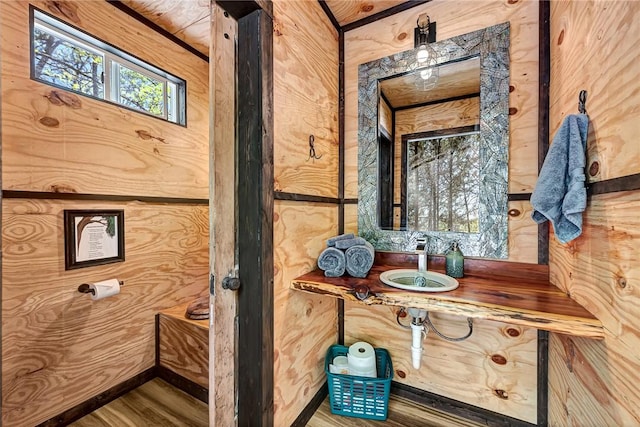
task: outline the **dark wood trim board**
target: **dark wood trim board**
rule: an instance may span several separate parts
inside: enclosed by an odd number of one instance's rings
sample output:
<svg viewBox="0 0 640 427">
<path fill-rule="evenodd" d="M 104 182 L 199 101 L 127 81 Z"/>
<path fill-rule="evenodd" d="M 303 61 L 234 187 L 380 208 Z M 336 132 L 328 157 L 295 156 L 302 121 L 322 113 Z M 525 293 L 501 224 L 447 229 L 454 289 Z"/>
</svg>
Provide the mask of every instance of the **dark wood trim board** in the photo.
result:
<svg viewBox="0 0 640 427">
<path fill-rule="evenodd" d="M 196 49 L 195 48 L 168 31 L 131 8 L 119 0 L 105 0 L 116 8 L 130 16 L 154 31 L 160 34 L 196 56 L 208 62 L 209 62 L 209 57 Z"/>
<path fill-rule="evenodd" d="M 136 201 L 148 203 L 169 204 L 191 204 L 208 206 L 209 202 L 208 199 L 178 198 L 174 197 L 163 197 L 147 196 L 125 195 L 93 194 L 79 193 L 38 192 L 34 191 L 9 190 L 2 190 L 2 197 L 8 199 L 13 199 L 17 198 L 24 199 L 41 199 L 62 200 L 103 201 L 126 202 Z"/>
<path fill-rule="evenodd" d="M 273 22 L 269 14 L 262 10 L 256 10 L 238 20 L 237 87 L 238 123 L 244 124 L 237 129 L 237 171 L 238 229 L 242 231 L 242 238 L 238 239 L 239 276 L 241 284 L 238 294 L 238 353 L 245 356 L 238 358 L 238 426 L 261 425 L 268 426 L 273 425 L 273 367 L 274 363 L 273 322 L 273 284 L 274 280 L 273 235 L 274 178 L 273 157 Z"/>
<path fill-rule="evenodd" d="M 209 394 L 208 389 L 186 378 L 163 366 L 157 365 L 156 368 L 156 376 L 204 403 L 208 404 L 208 400 Z"/>
<path fill-rule="evenodd" d="M 328 395 L 328 386 L 326 381 L 316 393 L 308 404 L 294 421 L 291 425 L 291 427 L 302 427 L 306 426 L 309 421 L 313 416 Z"/>
<path fill-rule="evenodd" d="M 364 18 L 345 25 L 341 27 L 345 33 L 346 32 L 355 29 L 368 24 L 385 18 L 420 5 L 430 2 L 432 0 L 410 0 L 390 8 Z"/>
<path fill-rule="evenodd" d="M 140 386 L 156 377 L 155 366 L 144 371 L 130 379 L 123 382 L 99 394 L 40 424 L 38 427 L 47 427 L 67 425 L 79 419 Z"/>
<path fill-rule="evenodd" d="M 321 196 L 302 194 L 298 193 L 280 192 L 274 192 L 274 199 L 277 200 L 295 201 L 304 202 L 322 203 L 335 204 L 340 204 L 340 199 L 336 198 Z"/>
<path fill-rule="evenodd" d="M 541 0 L 539 3 L 539 92 L 538 125 L 538 171 L 540 171 L 549 147 L 549 94 L 550 72 L 550 4 L 548 0 Z M 543 264 L 549 264 L 549 228 L 548 221 L 538 225 L 538 263 Z"/>
<path fill-rule="evenodd" d="M 420 389 L 393 381 L 391 382 L 391 393 L 408 399 L 418 403 L 435 409 L 444 412 L 459 416 L 479 423 L 491 427 L 534 427 L 535 425 L 521 420 L 510 417 L 481 408 L 461 402 Z"/>
</svg>

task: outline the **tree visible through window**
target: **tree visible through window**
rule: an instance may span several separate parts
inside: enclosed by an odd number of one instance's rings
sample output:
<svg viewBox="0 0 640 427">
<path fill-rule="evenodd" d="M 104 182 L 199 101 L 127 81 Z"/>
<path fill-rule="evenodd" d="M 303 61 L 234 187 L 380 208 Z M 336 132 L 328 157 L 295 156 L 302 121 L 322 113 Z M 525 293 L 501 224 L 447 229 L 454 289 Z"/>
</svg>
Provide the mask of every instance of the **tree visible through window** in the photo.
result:
<svg viewBox="0 0 640 427">
<path fill-rule="evenodd" d="M 34 8 L 33 10 L 32 59 L 32 77 L 37 80 L 85 95 L 114 102 L 128 108 L 133 109 L 180 124 L 186 124 L 184 111 L 185 99 L 185 81 L 170 75 L 72 27 Z"/>
<path fill-rule="evenodd" d="M 118 102 L 126 106 L 148 112 L 155 115 L 164 116 L 164 110 L 165 88 L 163 83 L 148 76 L 142 73 L 128 68 L 124 66 L 118 66 L 118 93 L 119 95 Z"/>
<path fill-rule="evenodd" d="M 34 75 L 37 79 L 49 82 L 62 87 L 96 97 L 103 98 L 104 94 L 103 76 L 104 72 L 104 56 L 61 37 L 40 26 L 35 26 L 33 39 L 34 65 Z"/>
<path fill-rule="evenodd" d="M 407 204 L 407 225 L 410 230 L 447 231 L 469 233 L 477 233 L 479 229 L 479 135 L 477 134 L 457 135 L 413 141 L 408 141 Z"/>
</svg>

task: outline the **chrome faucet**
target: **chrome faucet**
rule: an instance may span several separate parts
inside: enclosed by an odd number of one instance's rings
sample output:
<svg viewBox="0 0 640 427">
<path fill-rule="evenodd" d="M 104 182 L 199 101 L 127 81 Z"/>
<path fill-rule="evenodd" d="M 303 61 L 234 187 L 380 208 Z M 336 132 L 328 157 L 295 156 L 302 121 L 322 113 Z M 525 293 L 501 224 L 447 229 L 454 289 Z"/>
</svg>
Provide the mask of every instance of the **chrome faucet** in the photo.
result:
<svg viewBox="0 0 640 427">
<path fill-rule="evenodd" d="M 428 246 L 428 237 L 421 237 L 417 239 L 416 252 L 418 256 L 418 271 L 427 271 Z"/>
</svg>

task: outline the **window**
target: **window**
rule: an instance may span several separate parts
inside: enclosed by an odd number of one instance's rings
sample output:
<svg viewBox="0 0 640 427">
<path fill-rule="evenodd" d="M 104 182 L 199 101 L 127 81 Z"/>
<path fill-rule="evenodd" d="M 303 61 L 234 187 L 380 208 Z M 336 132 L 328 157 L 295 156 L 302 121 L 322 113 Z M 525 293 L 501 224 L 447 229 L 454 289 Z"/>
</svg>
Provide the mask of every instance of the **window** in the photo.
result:
<svg viewBox="0 0 640 427">
<path fill-rule="evenodd" d="M 33 79 L 81 94 L 110 102 L 182 125 L 186 125 L 186 82 L 95 38 L 32 7 L 32 28 L 31 73 Z"/>
</svg>

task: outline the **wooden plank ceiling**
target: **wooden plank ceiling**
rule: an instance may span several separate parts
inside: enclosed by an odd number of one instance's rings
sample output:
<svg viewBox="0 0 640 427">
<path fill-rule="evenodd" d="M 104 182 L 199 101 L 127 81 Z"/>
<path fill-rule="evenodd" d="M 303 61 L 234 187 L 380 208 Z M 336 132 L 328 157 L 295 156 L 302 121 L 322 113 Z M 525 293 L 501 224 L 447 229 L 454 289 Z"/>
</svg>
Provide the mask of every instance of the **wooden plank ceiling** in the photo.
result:
<svg viewBox="0 0 640 427">
<path fill-rule="evenodd" d="M 193 47 L 205 55 L 209 55 L 209 0 L 120 0 L 124 4 Z M 405 0 L 325 0 L 341 27 L 405 2 Z M 284 1 L 295 1 L 293 0 L 280 0 Z"/>
</svg>

